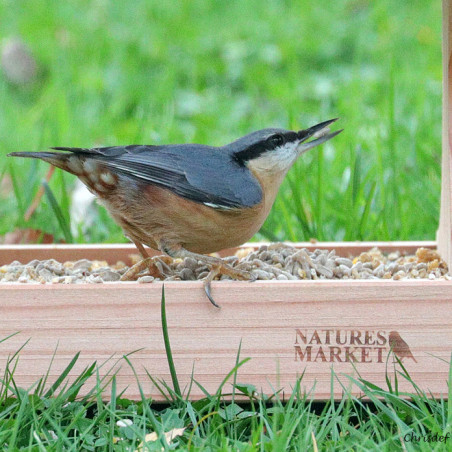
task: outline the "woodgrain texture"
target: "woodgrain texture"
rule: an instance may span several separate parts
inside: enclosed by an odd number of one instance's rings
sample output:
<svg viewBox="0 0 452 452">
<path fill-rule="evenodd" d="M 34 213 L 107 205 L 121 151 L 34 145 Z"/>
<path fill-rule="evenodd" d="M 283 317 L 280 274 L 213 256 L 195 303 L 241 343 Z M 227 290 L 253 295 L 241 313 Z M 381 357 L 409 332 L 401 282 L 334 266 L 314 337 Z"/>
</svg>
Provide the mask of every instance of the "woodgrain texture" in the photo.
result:
<svg viewBox="0 0 452 452">
<path fill-rule="evenodd" d="M 206 299 L 200 282 L 166 282 L 167 315 L 175 365 L 183 388 L 189 387 L 192 374 L 210 392 L 216 391 L 223 378 L 234 367 L 240 343 L 242 348 L 241 358 L 252 358 L 239 371 L 238 381 L 254 384 L 268 394 L 283 388 L 283 396 L 290 393 L 297 377 L 304 373 L 302 387 L 307 391 L 313 390 L 317 399 L 340 398 L 345 386 L 358 396 L 359 390 L 347 376 L 361 377 L 384 388 L 387 375 L 393 380 L 395 369 L 393 354 L 397 355 L 420 388 L 435 396 L 446 396 L 448 375 L 452 349 L 452 281 L 305 281 L 213 282 L 213 294 L 221 309 L 214 308 Z M 47 372 L 52 355 L 57 350 L 49 375 L 49 385 L 56 379 L 77 352 L 81 352 L 80 359 L 69 378 L 73 379 L 83 368 L 95 361 L 100 365 L 100 376 L 117 371 L 118 391 L 125 389 L 127 397 L 140 399 L 133 372 L 120 357 L 135 351 L 130 357 L 146 395 L 162 401 L 162 397 L 147 376 L 146 370 L 156 378 L 171 382 L 164 349 L 160 318 L 160 303 L 162 284 L 108 283 L 100 285 L 31 285 L 9 284 L 0 286 L 0 340 L 13 333 L 20 332 L 0 344 L 0 371 L 4 370 L 7 360 L 29 339 L 20 356 L 15 375 L 17 385 L 28 388 Z M 440 252 L 451 267 L 452 261 L 451 114 L 451 97 L 452 2 L 443 0 L 443 45 L 443 137 L 441 215 L 437 239 Z M 132 245 L 86 245 L 18 246 L 0 246 L 0 266 L 16 259 L 25 262 L 35 259 L 77 260 L 82 258 L 129 262 L 129 254 L 136 253 Z M 385 252 L 399 250 L 412 253 L 420 246 L 434 248 L 435 242 L 343 242 L 339 243 L 297 244 L 309 248 L 334 248 L 340 255 L 356 255 L 376 245 Z M 399 378 L 400 391 L 414 391 L 405 379 Z M 201 398 L 204 394 L 193 384 L 191 399 Z M 232 389 L 229 382 L 223 390 L 227 393 Z M 230 254 L 235 250 L 225 250 L 222 255 Z"/>
<path fill-rule="evenodd" d="M 221 309 L 214 308 L 206 299 L 200 282 L 172 282 L 165 284 L 169 330 L 175 364 L 183 388 L 188 386 L 193 367 L 195 378 L 211 392 L 216 391 L 221 381 L 234 366 L 238 349 L 242 342 L 241 358 L 252 357 L 239 371 L 238 381 L 254 384 L 268 393 L 281 388 L 288 395 L 297 377 L 305 372 L 302 385 L 308 392 L 315 386 L 316 399 L 330 398 L 332 368 L 344 386 L 351 386 L 347 375 L 360 373 L 363 378 L 385 387 L 386 362 L 391 344 L 416 383 L 436 396 L 447 394 L 447 378 L 452 347 L 452 281 L 407 281 L 305 281 L 213 282 L 213 294 Z M 2 285 L 0 291 L 0 339 L 15 332 L 21 332 L 0 344 L 0 371 L 4 370 L 6 360 L 29 338 L 28 343 L 21 353 L 15 376 L 17 383 L 23 387 L 29 387 L 47 371 L 52 354 L 58 348 L 50 373 L 49 384 L 53 382 L 78 351 L 82 353 L 72 376 L 94 361 L 101 364 L 112 356 L 116 358 L 140 349 L 130 357 L 145 392 L 158 400 L 162 398 L 146 375 L 145 368 L 155 377 L 171 382 L 165 355 L 160 320 L 160 303 L 162 284 L 109 283 L 100 285 Z M 127 388 L 127 397 L 140 398 L 132 372 L 124 361 L 119 361 L 115 367 L 118 372 L 118 389 Z M 340 384 L 334 380 L 334 397 L 339 398 L 343 390 Z M 202 393 L 196 385 L 192 387 L 191 399 L 202 397 Z M 104 375 L 116 360 L 111 359 L 99 372 Z M 412 390 L 403 378 L 398 380 L 403 391 Z M 393 379 L 393 358 L 389 357 L 387 370 Z M 228 383 L 224 392 L 229 392 L 232 386 Z"/>
<path fill-rule="evenodd" d="M 452 267 L 452 185 L 451 180 L 452 166 L 452 125 L 451 123 L 452 117 L 451 113 L 452 103 L 451 97 L 452 93 L 451 85 L 452 81 L 452 60 L 451 56 L 452 44 L 452 2 L 449 0 L 443 0 L 443 100 L 442 141 L 442 175 L 441 204 L 440 221 L 437 236 L 439 252 L 450 268 Z"/>
</svg>

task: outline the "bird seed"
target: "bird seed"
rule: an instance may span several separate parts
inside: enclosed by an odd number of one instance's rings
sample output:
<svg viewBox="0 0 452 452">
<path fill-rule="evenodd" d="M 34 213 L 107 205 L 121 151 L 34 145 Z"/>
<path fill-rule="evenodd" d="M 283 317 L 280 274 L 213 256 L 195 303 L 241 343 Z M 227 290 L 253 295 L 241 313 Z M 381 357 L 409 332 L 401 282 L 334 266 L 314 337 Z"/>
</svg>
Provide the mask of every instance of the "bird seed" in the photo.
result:
<svg viewBox="0 0 452 452">
<path fill-rule="evenodd" d="M 379 249 L 374 248 L 352 259 L 336 255 L 334 251 L 316 249 L 313 253 L 305 248 L 298 249 L 282 243 L 261 246 L 258 250 L 251 248 L 240 248 L 235 255 L 225 258 L 224 262 L 237 269 L 247 271 L 257 280 L 276 280 L 373 279 L 391 279 L 395 280 L 418 279 L 438 280 L 451 278 L 446 264 L 435 250 L 419 248 L 414 255 L 402 255 L 399 251 L 384 255 Z M 8 265 L 0 266 L 0 283 L 13 283 L 70 284 L 88 283 L 92 284 L 118 282 L 129 269 L 122 261 L 110 266 L 104 261 L 82 259 L 74 262 L 70 261 L 61 263 L 53 259 L 40 261 L 36 259 L 26 264 L 15 261 Z M 175 281 L 186 281 L 203 279 L 209 274 L 209 269 L 204 262 L 188 257 L 184 259 L 172 259 L 167 256 L 158 256 L 152 260 L 154 273 L 157 268 L 161 278 L 150 274 L 146 267 L 135 276 L 138 283 L 150 283 L 156 280 Z M 217 279 L 226 280 L 230 278 L 225 275 L 218 275 Z M 137 263 L 140 259 L 134 258 L 132 262 Z"/>
</svg>

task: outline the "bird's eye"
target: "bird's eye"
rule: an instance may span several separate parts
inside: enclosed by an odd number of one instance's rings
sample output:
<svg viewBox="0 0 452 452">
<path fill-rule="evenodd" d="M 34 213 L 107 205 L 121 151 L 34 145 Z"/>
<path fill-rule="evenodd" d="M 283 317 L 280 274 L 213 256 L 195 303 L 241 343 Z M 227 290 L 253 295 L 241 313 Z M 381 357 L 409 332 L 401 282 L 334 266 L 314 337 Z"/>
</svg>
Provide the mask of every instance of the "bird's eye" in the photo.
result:
<svg viewBox="0 0 452 452">
<path fill-rule="evenodd" d="M 284 138 L 282 135 L 278 134 L 271 136 L 269 139 L 273 147 L 278 147 L 284 144 Z"/>
</svg>

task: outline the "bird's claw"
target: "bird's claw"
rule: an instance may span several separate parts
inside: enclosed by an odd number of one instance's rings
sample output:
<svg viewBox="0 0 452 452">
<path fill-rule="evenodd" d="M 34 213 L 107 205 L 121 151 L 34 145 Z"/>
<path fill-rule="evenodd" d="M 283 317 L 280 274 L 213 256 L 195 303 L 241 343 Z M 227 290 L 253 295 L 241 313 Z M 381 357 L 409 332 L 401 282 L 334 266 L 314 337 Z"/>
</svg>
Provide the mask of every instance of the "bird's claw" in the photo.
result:
<svg viewBox="0 0 452 452">
<path fill-rule="evenodd" d="M 148 270 L 148 274 L 156 278 L 162 278 L 165 276 L 156 264 L 155 258 L 148 257 L 143 259 L 131 267 L 121 276 L 120 281 L 132 281 L 136 279 L 140 273 L 144 271 L 144 270 Z"/>
<path fill-rule="evenodd" d="M 245 280 L 252 282 L 256 281 L 257 277 L 253 273 L 246 271 L 241 271 L 230 267 L 224 264 L 220 265 L 214 266 L 204 281 L 204 289 L 207 297 L 212 304 L 216 307 L 221 308 L 215 301 L 212 296 L 211 291 L 211 283 L 217 275 L 221 274 L 225 274 L 233 278 Z"/>
<path fill-rule="evenodd" d="M 206 280 L 204 283 L 204 287 L 205 293 L 210 302 L 217 308 L 221 309 L 221 307 L 216 303 L 211 294 L 211 280 Z"/>
</svg>

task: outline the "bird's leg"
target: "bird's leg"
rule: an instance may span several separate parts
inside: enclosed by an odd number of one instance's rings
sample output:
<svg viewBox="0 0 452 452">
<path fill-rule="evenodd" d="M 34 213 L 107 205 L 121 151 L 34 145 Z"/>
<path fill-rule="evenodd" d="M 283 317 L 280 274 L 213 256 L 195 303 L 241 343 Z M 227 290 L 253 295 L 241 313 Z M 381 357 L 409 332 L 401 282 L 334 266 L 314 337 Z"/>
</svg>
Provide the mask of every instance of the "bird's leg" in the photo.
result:
<svg viewBox="0 0 452 452">
<path fill-rule="evenodd" d="M 121 276 L 120 281 L 130 281 L 136 279 L 137 275 L 146 269 L 148 269 L 150 275 L 156 278 L 160 278 L 164 277 L 159 269 L 155 263 L 155 258 L 151 258 L 148 254 L 143 245 L 139 242 L 132 240 L 139 252 L 142 258 L 142 260 L 135 264 L 130 268 Z"/>
<path fill-rule="evenodd" d="M 134 240 L 132 240 L 139 252 L 143 260 L 144 260 L 150 257 L 149 256 L 147 252 L 142 244 L 143 243 L 138 242 Z"/>
<path fill-rule="evenodd" d="M 220 307 L 214 300 L 211 294 L 211 283 L 217 275 L 227 275 L 233 279 L 254 281 L 255 277 L 249 272 L 236 269 L 226 263 L 220 258 L 209 256 L 188 251 L 179 245 L 171 245 L 161 240 L 158 244 L 160 250 L 174 258 L 180 258 L 191 257 L 206 264 L 211 269 L 204 281 L 204 288 L 206 295 L 212 304 L 216 307 Z"/>
</svg>

